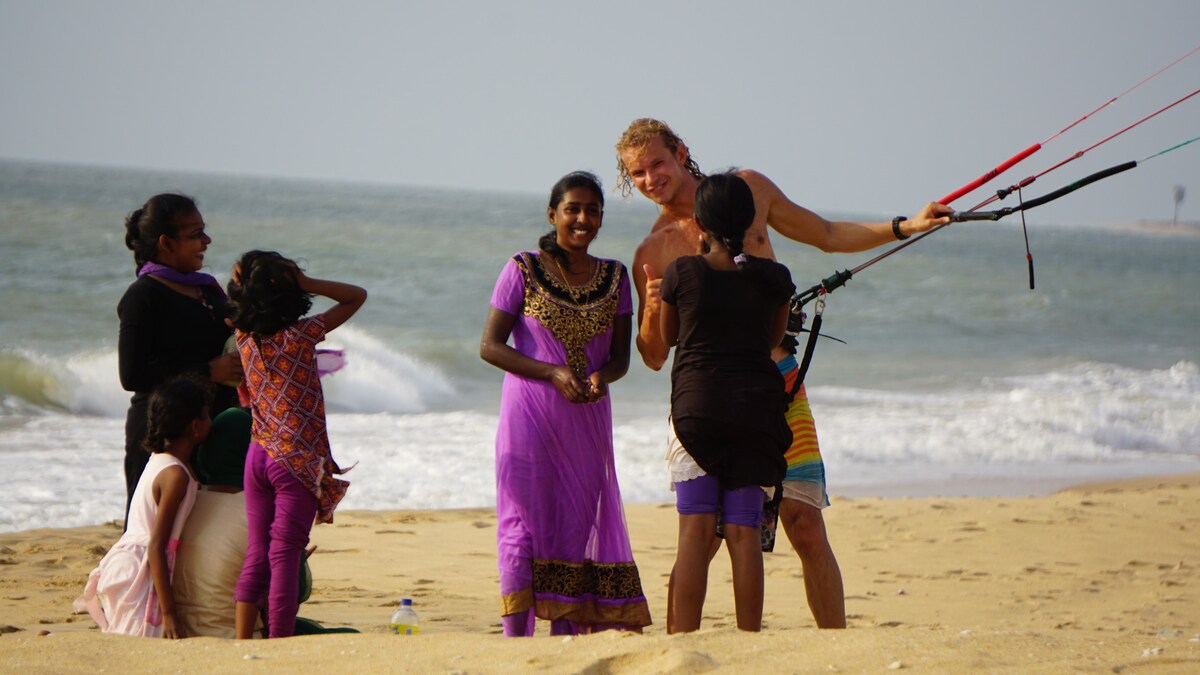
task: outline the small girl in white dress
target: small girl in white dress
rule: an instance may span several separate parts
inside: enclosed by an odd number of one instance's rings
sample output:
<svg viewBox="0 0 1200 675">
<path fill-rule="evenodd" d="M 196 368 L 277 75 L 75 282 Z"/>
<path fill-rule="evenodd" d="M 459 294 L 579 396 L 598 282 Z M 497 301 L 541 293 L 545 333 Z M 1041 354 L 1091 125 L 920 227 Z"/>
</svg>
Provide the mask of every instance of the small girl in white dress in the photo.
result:
<svg viewBox="0 0 1200 675">
<path fill-rule="evenodd" d="M 211 424 L 210 409 L 212 394 L 209 385 L 198 378 L 183 376 L 164 383 L 151 397 L 148 408 L 148 429 L 144 443 L 151 457 L 133 495 L 126 531 L 89 575 L 84 594 L 73 603 L 77 612 L 87 610 L 104 632 L 137 636 L 175 638 L 186 637 L 177 616 L 171 581 L 179 535 L 195 501 L 197 483 L 188 466 L 194 448 L 207 436 Z"/>
</svg>

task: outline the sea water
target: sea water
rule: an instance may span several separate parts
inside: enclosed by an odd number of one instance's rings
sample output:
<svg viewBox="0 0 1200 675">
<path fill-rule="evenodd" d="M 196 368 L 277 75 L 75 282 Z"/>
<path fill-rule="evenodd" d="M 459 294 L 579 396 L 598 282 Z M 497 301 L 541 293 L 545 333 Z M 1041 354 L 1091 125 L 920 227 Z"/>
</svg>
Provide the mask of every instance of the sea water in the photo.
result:
<svg viewBox="0 0 1200 675">
<path fill-rule="evenodd" d="M 494 440 L 502 373 L 478 359 L 478 346 L 494 279 L 511 253 L 532 247 L 547 228 L 545 195 L 152 172 L 0 161 L 0 531 L 85 525 L 122 517 L 123 419 L 129 396 L 117 379 L 117 301 L 134 276 L 132 256 L 124 245 L 123 217 L 158 191 L 182 191 L 197 197 L 212 240 L 205 262 L 223 283 L 236 256 L 251 248 L 275 249 L 301 260 L 311 275 L 354 282 L 370 290 L 370 301 L 349 323 L 330 334 L 327 344 L 347 350 L 349 365 L 325 381 L 332 448 L 352 483 L 342 508 L 407 509 L 490 506 L 494 504 Z M 1036 265 L 1036 290 L 1030 291 L 1019 222 L 957 224 L 863 271 L 828 298 L 823 331 L 848 343 L 821 340 L 807 382 L 833 496 L 1011 495 L 1044 493 L 1080 481 L 1200 470 L 1200 236 L 1036 222 L 1031 211 L 1030 238 Z M 635 354 L 628 376 L 612 387 L 617 471 L 626 502 L 670 502 L 664 465 L 670 375 L 645 369 Z M 603 228 L 591 252 L 628 262 L 657 213 L 640 195 L 626 203 L 610 192 Z M 802 289 L 875 254 L 829 255 L 773 235 L 774 247 Z M 792 190 L 791 198 L 820 210 L 820 197 Z M 830 212 L 830 217 L 885 219 L 889 216 Z"/>
</svg>

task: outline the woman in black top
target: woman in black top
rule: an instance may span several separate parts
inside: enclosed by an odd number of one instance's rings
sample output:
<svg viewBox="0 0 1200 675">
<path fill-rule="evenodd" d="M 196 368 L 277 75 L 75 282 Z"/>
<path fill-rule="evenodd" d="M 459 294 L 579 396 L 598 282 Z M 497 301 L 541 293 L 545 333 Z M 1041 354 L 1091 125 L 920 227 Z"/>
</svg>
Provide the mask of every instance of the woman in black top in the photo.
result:
<svg viewBox="0 0 1200 675">
<path fill-rule="evenodd" d="M 661 334 L 667 345 L 676 348 L 672 373 L 672 424 L 684 449 L 698 467 L 696 477 L 674 483 L 680 522 L 673 600 L 674 630 L 686 632 L 699 629 L 718 509 L 722 510 L 725 536 L 732 563 L 738 629 L 756 631 L 761 628 L 763 572 L 758 526 L 762 520 L 763 486 L 779 486 L 787 469 L 784 454 L 792 440 L 786 420 L 782 378 L 770 352 L 782 339 L 788 316 L 788 302 L 794 290 L 787 268 L 771 260 L 747 256 L 743 251 L 743 236 L 755 217 L 753 195 L 744 180 L 731 172 L 707 177 L 697 187 L 694 210 L 708 250 L 704 255 L 679 257 L 665 271 L 662 282 Z"/>
<path fill-rule="evenodd" d="M 177 194 L 156 195 L 127 216 L 125 244 L 133 253 L 138 277 L 121 298 L 117 310 L 120 326 L 118 350 L 120 379 L 123 388 L 134 393 L 127 415 L 125 448 L 126 508 L 150 455 L 141 445 L 146 433 L 146 407 L 150 393 L 161 383 L 182 372 L 195 372 L 216 383 L 239 382 L 243 375 L 238 354 L 222 354 L 231 330 L 225 323 L 226 297 L 216 279 L 200 272 L 210 239 L 205 231 L 205 223 L 192 198 Z M 211 412 L 213 416 L 237 403 L 236 389 L 219 383 Z"/>
</svg>

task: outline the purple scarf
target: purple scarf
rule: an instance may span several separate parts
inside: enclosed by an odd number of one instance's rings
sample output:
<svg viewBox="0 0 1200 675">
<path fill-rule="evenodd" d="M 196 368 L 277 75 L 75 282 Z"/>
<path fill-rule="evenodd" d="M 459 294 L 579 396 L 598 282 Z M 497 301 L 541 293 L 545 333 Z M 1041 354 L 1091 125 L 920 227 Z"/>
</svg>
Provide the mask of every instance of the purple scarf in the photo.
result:
<svg viewBox="0 0 1200 675">
<path fill-rule="evenodd" d="M 141 266 L 137 273 L 138 278 L 147 275 L 153 275 L 174 282 L 190 286 L 200 287 L 206 285 L 210 285 L 214 287 L 220 292 L 222 297 L 226 297 L 225 292 L 216 278 L 209 274 L 200 272 L 182 273 L 177 270 L 153 261 L 148 261 Z"/>
</svg>

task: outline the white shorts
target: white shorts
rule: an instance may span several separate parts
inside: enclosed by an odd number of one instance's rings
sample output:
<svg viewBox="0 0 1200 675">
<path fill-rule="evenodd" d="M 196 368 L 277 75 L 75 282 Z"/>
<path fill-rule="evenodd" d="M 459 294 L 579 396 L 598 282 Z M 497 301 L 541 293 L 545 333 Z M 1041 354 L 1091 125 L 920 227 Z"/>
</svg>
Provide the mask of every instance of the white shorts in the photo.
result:
<svg viewBox="0 0 1200 675">
<path fill-rule="evenodd" d="M 668 439 L 666 457 L 670 489 L 674 492 L 674 483 L 682 482 L 703 476 L 707 474 L 695 461 L 682 445 L 678 438 L 673 426 L 668 420 L 670 430 Z"/>
<path fill-rule="evenodd" d="M 805 481 L 790 481 L 786 480 L 782 482 L 783 490 L 782 498 L 798 501 L 809 505 L 819 510 L 826 508 L 829 503 L 824 483 Z"/>
</svg>

